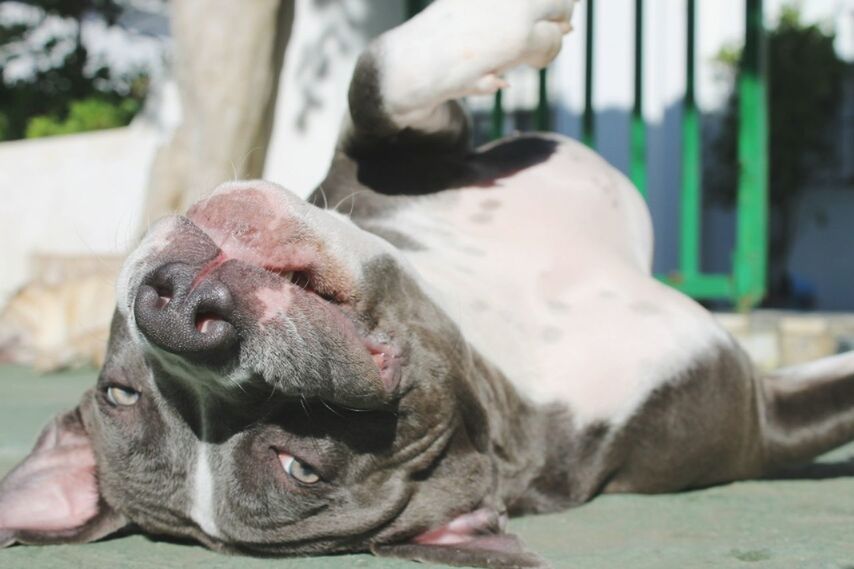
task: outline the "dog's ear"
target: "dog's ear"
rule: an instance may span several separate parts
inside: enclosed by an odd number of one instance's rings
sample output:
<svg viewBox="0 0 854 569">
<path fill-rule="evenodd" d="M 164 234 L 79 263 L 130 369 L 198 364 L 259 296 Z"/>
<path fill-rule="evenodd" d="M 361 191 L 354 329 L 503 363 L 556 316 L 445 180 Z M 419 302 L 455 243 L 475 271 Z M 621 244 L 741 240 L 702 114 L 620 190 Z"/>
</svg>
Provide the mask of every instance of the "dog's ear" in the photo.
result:
<svg viewBox="0 0 854 569">
<path fill-rule="evenodd" d="M 458 517 L 444 526 L 427 532 L 416 537 L 411 542 L 405 543 L 373 546 L 372 551 L 377 556 L 401 558 L 416 561 L 456 566 L 479 567 L 494 569 L 549 568 L 549 564 L 539 556 L 527 550 L 519 538 L 512 534 L 504 533 L 503 528 L 506 523 L 506 515 L 500 515 L 493 510 L 484 508 Z"/>
<path fill-rule="evenodd" d="M 59 543 L 80 543 L 94 541 L 118 530 L 127 525 L 125 518 L 106 504 L 100 494 L 96 475 L 95 458 L 90 437 L 83 424 L 79 408 L 56 416 L 43 430 L 30 454 L 0 481 L 0 548 L 16 543 L 36 544 Z"/>
</svg>

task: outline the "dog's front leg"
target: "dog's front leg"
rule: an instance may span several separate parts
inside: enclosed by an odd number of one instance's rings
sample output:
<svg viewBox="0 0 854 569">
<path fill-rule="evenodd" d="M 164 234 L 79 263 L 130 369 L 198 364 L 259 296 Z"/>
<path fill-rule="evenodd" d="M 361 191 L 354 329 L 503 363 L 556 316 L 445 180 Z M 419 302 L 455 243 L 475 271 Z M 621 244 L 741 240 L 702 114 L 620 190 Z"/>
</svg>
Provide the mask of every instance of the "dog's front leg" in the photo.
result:
<svg viewBox="0 0 854 569">
<path fill-rule="evenodd" d="M 506 85 L 501 74 L 520 63 L 543 68 L 559 53 L 563 35 L 571 29 L 570 20 L 575 0 L 437 0 L 417 16 L 376 39 L 359 59 L 350 88 L 349 98 L 352 127 L 350 141 L 388 140 L 406 130 L 444 141 L 448 147 L 468 143 L 467 119 L 455 100 L 463 96 L 492 93 Z"/>
</svg>

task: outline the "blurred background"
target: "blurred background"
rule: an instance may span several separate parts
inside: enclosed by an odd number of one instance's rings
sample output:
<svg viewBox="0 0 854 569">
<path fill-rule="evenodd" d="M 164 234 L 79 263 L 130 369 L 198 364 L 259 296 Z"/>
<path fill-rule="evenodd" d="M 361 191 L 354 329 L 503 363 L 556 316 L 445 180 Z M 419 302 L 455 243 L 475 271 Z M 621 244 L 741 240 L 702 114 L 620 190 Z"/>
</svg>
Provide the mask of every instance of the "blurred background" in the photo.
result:
<svg viewBox="0 0 854 569">
<path fill-rule="evenodd" d="M 416 14 L 427 2 L 408 0 L 5 0 L 0 3 L 0 236 L 3 247 L 0 289 L 0 360 L 31 363 L 46 370 L 99 359 L 112 305 L 112 282 L 120 259 L 153 219 L 183 208 L 227 178 L 265 177 L 306 196 L 324 176 L 346 105 L 347 84 L 357 56 L 374 36 Z M 714 310 L 766 368 L 854 347 L 854 211 L 854 0 L 583 0 L 574 14 L 575 31 L 566 38 L 561 54 L 545 73 L 523 68 L 509 74 L 510 87 L 497 96 L 469 100 L 479 142 L 521 130 L 548 129 L 584 140 L 635 181 L 650 203 L 656 230 L 655 272 Z"/>
</svg>

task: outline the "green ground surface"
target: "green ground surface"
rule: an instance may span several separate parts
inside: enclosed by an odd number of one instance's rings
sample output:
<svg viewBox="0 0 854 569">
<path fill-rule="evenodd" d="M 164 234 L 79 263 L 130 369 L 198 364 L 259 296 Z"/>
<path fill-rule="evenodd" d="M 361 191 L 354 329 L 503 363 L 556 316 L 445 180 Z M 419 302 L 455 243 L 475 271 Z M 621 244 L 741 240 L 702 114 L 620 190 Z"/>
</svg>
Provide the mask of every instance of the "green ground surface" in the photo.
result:
<svg viewBox="0 0 854 569">
<path fill-rule="evenodd" d="M 649 496 L 604 496 L 585 506 L 566 513 L 513 520 L 510 527 L 557 568 L 605 569 L 642 568 L 779 568 L 854 569 L 854 477 L 841 474 L 854 472 L 854 446 L 848 446 L 820 459 L 823 464 L 807 473 L 823 479 L 795 479 L 745 482 L 675 495 Z M 212 553 L 200 547 L 157 542 L 139 535 L 79 546 L 15 547 L 0 551 L 0 568 L 147 568 L 174 567 L 208 569 L 232 568 L 291 568 L 318 569 L 331 567 L 398 568 L 416 567 L 412 563 L 375 559 L 367 555 L 277 560 L 230 557 Z M 0 367 L 0 475 L 10 469 L 29 449 L 42 424 L 55 412 L 74 405 L 85 388 L 94 383 L 94 371 L 82 371 L 39 377 L 21 367 Z"/>
</svg>

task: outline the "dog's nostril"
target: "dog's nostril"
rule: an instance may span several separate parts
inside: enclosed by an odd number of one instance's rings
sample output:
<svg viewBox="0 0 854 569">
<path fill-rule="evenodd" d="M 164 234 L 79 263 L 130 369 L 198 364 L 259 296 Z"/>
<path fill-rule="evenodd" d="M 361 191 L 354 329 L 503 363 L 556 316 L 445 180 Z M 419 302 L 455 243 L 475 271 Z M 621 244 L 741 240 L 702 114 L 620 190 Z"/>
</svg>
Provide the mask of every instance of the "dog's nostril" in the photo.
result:
<svg viewBox="0 0 854 569">
<path fill-rule="evenodd" d="M 207 274 L 203 279 L 198 278 L 199 269 L 179 262 L 161 266 L 139 287 L 134 304 L 134 314 L 138 328 L 151 343 L 167 351 L 211 365 L 221 363 L 232 358 L 238 345 L 238 333 L 232 322 L 235 308 L 234 300 L 228 287 L 213 275 Z"/>
<path fill-rule="evenodd" d="M 171 294 L 165 292 L 156 288 L 155 288 L 158 298 L 155 304 L 155 309 L 159 310 L 164 308 L 171 302 L 172 298 Z"/>
<path fill-rule="evenodd" d="M 213 314 L 207 313 L 200 313 L 196 316 L 195 325 L 196 329 L 202 334 L 206 334 L 211 333 L 218 323 L 224 323 L 224 321 L 219 317 Z"/>
</svg>

